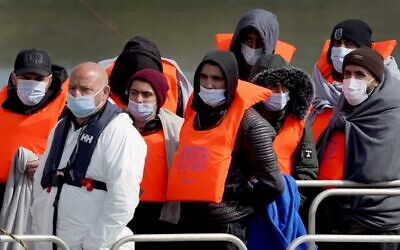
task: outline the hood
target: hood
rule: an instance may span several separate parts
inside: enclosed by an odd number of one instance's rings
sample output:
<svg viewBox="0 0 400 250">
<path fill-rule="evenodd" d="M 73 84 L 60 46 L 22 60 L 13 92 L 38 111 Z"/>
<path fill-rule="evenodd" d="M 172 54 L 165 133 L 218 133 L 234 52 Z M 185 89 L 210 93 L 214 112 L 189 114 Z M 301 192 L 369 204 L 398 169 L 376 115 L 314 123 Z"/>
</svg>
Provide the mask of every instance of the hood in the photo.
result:
<svg viewBox="0 0 400 250">
<path fill-rule="evenodd" d="M 152 42 L 144 37 L 136 36 L 128 41 L 123 50 L 116 60 L 112 71 L 110 75 L 109 80 L 112 92 L 118 95 L 122 101 L 126 104 L 128 103 L 128 97 L 126 93 L 127 84 L 132 75 L 138 71 L 142 69 L 153 69 L 161 72 L 163 71 L 161 59 L 161 55 L 157 46 Z"/>
<path fill-rule="evenodd" d="M 19 98 L 15 87 L 10 78 L 9 79 L 7 87 L 8 94 L 7 98 L 2 105 L 2 107 L 11 111 L 12 112 L 20 114 L 31 114 L 35 113 L 39 111 L 46 106 L 60 94 L 62 85 L 68 78 L 68 74 L 65 68 L 52 64 L 52 81 L 44 97 L 41 102 L 34 106 L 28 106 L 22 103 Z"/>
<path fill-rule="evenodd" d="M 238 82 L 238 69 L 237 62 L 232 52 L 226 51 L 213 51 L 206 54 L 202 61 L 197 68 L 194 75 L 194 87 L 193 101 L 192 108 L 198 111 L 206 109 L 218 109 L 223 110 L 228 108 L 232 102 L 235 95 Z M 224 75 L 226 86 L 226 91 L 225 93 L 226 99 L 225 103 L 217 107 L 213 108 L 204 103 L 198 94 L 200 91 L 200 74 L 203 64 L 210 63 L 219 67 L 222 71 Z"/>
<path fill-rule="evenodd" d="M 232 40 L 230 45 L 230 49 L 235 55 L 238 61 L 240 70 L 243 71 L 243 63 L 245 63 L 244 59 L 241 53 L 241 34 L 244 29 L 251 27 L 257 30 L 262 40 L 263 45 L 264 49 L 264 54 L 273 54 L 274 52 L 279 35 L 279 24 L 276 15 L 268 11 L 260 9 L 255 9 L 247 12 L 243 16 L 239 21 L 234 32 Z M 240 75 L 242 80 L 248 80 L 242 78 L 242 72 Z"/>
<path fill-rule="evenodd" d="M 286 113 L 290 113 L 295 117 L 299 119 L 304 119 L 307 114 L 313 98 L 314 89 L 312 79 L 307 73 L 300 69 L 293 67 L 284 67 L 277 69 L 267 69 L 256 75 L 252 80 L 252 82 L 260 86 L 264 87 L 268 87 L 276 85 L 279 82 L 284 85 L 288 88 L 289 92 L 290 99 L 286 107 Z"/>
</svg>

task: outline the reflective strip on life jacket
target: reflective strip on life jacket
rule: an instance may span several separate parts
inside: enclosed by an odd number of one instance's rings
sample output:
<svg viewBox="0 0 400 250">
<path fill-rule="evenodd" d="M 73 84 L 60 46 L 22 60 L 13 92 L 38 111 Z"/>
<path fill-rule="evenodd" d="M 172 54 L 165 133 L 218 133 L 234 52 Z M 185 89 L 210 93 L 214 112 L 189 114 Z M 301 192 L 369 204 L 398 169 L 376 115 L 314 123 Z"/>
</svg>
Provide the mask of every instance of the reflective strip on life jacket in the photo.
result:
<svg viewBox="0 0 400 250">
<path fill-rule="evenodd" d="M 293 170 L 293 162 L 296 156 L 295 154 L 298 148 L 302 138 L 304 130 L 305 120 L 300 120 L 290 115 L 285 118 L 284 123 L 281 129 L 277 135 L 273 143 L 273 147 L 276 153 L 278 162 L 280 169 L 283 174 L 291 175 Z"/>
<path fill-rule="evenodd" d="M 6 183 L 14 155 L 18 147 L 24 147 L 39 155 L 43 154 L 47 145 L 47 139 L 50 132 L 53 127 L 57 122 L 59 117 L 63 110 L 66 102 L 68 82 L 63 82 L 59 95 L 41 110 L 36 113 L 28 115 L 24 114 L 17 114 L 3 108 L 1 105 L 8 97 L 7 89 L 7 85 L 0 91 L 0 140 L 2 144 L 0 148 L 0 183 Z"/>
<path fill-rule="evenodd" d="M 143 192 L 140 196 L 140 201 L 153 202 L 162 202 L 166 201 L 167 187 L 168 175 L 166 155 L 165 137 L 162 129 L 161 129 L 155 133 L 143 136 L 148 148 L 147 153 L 142 181 L 140 185 Z"/>
<path fill-rule="evenodd" d="M 223 195 L 226 179 L 230 165 L 233 148 L 242 117 L 245 111 L 254 104 L 263 100 L 269 97 L 271 93 L 269 90 L 244 81 L 239 81 L 235 97 L 225 116 L 220 124 L 216 127 L 211 129 L 201 131 L 197 131 L 193 128 L 193 124 L 196 114 L 195 110 L 188 112 L 188 116 L 181 130 L 179 147 L 175 155 L 168 179 L 167 199 L 171 201 L 199 201 L 220 203 Z M 187 109 L 191 109 L 189 105 Z"/>
<path fill-rule="evenodd" d="M 169 110 L 174 113 L 176 113 L 179 94 L 178 89 L 178 84 L 176 68 L 166 60 L 162 60 L 163 72 L 163 74 L 166 78 L 169 86 L 169 90 L 167 92 L 166 100 L 164 106 L 163 104 L 163 108 L 165 108 Z M 118 95 L 114 94 L 113 93 L 110 97 L 118 106 L 127 109 L 127 105 L 126 104 L 122 102 Z M 108 77 L 110 76 L 115 63 L 115 61 L 112 63 L 105 69 L 107 73 Z"/>
<path fill-rule="evenodd" d="M 284 58 L 289 64 L 296 50 L 296 47 L 288 43 L 278 40 L 275 49 L 275 54 L 278 54 Z M 232 33 L 219 33 L 215 34 L 214 38 L 216 42 L 216 49 L 219 50 L 229 51 L 230 45 L 233 35 Z"/>
<path fill-rule="evenodd" d="M 319 58 L 317 64 L 317 66 L 323 77 L 331 83 L 333 82 L 333 79 L 331 75 L 332 69 L 332 65 L 328 63 L 327 56 L 328 51 L 330 43 L 330 39 L 326 40 L 324 44 Z M 371 46 L 374 49 L 381 54 L 384 59 L 387 59 L 392 53 L 397 44 L 397 40 L 387 40 L 385 41 L 373 42 Z"/>
<path fill-rule="evenodd" d="M 345 152 L 345 137 L 343 132 L 336 131 L 332 135 L 327 145 L 323 154 L 323 157 L 321 161 L 318 176 L 318 180 L 343 180 L 344 174 Z"/>
</svg>

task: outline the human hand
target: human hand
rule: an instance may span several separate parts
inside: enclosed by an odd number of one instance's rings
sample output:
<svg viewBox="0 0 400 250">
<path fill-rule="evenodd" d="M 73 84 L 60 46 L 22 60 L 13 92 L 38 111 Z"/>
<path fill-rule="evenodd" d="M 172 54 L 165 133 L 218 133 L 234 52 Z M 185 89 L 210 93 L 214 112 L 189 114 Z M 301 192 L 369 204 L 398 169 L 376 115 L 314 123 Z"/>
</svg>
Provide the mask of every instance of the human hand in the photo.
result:
<svg viewBox="0 0 400 250">
<path fill-rule="evenodd" d="M 33 177 L 35 173 L 39 163 L 39 159 L 36 160 L 28 161 L 26 165 L 26 168 L 25 173 L 28 179 L 33 179 Z"/>
</svg>

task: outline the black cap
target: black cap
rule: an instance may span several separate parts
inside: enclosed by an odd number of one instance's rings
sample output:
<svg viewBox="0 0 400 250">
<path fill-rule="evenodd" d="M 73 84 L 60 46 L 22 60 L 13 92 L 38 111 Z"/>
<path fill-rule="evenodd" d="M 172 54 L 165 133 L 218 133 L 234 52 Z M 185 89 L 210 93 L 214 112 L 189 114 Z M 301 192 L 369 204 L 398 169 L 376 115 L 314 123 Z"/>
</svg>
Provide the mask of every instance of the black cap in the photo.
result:
<svg viewBox="0 0 400 250">
<path fill-rule="evenodd" d="M 34 73 L 38 74 L 42 76 L 49 76 L 51 73 L 51 62 L 50 58 L 46 52 L 41 50 L 31 49 L 27 49 L 20 51 L 16 58 L 14 66 L 14 71 L 16 75 L 19 75 L 27 73 Z"/>
</svg>

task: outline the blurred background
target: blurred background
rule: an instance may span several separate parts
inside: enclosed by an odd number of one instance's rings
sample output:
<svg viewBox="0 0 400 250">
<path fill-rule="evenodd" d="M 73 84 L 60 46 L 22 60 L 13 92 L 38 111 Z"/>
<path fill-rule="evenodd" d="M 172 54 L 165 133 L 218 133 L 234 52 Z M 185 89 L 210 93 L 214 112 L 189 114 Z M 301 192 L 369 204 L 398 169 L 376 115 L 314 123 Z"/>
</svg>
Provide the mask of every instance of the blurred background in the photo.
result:
<svg viewBox="0 0 400 250">
<path fill-rule="evenodd" d="M 269 10 L 277 15 L 280 26 L 280 39 L 298 47 L 291 63 L 311 73 L 314 64 L 318 58 L 324 41 L 329 37 L 334 25 L 347 18 L 359 18 L 369 23 L 373 31 L 374 41 L 393 39 L 400 41 L 400 0 L 353 0 L 349 1 L 339 0 L 194 0 L 148 0 L 144 1 L 106 0 L 0 0 L 0 46 L 1 50 L 0 65 L 0 86 L 5 84 L 17 53 L 24 48 L 34 48 L 46 50 L 55 64 L 62 65 L 69 70 L 78 63 L 85 61 L 97 61 L 118 56 L 128 39 L 139 34 L 157 43 L 163 57 L 175 59 L 192 82 L 193 72 L 205 53 L 215 48 L 214 34 L 220 32 L 232 32 L 241 16 L 250 9 L 259 8 Z M 394 51 L 395 58 L 400 61 L 400 48 Z"/>
</svg>

